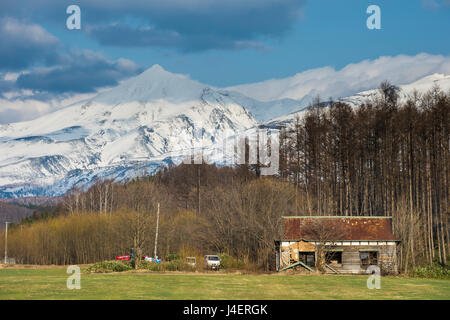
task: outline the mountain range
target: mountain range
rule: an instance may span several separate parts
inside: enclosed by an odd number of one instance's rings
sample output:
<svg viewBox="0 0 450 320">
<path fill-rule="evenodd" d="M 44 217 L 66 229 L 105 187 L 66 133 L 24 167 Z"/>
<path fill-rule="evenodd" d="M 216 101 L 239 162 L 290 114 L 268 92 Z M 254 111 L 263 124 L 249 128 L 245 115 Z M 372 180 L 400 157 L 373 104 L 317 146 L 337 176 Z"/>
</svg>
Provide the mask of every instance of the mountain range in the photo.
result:
<svg viewBox="0 0 450 320">
<path fill-rule="evenodd" d="M 39 196 L 59 196 L 74 186 L 85 187 L 97 179 L 107 178 L 122 181 L 144 173 L 152 173 L 163 165 L 181 162 L 188 149 L 201 143 L 206 154 L 221 147 L 224 134 L 231 132 L 235 134 L 251 131 L 261 126 L 285 125 L 301 114 L 317 94 L 328 96 L 320 90 L 307 90 L 303 88 L 304 82 L 295 81 L 296 75 L 291 79 L 265 81 L 261 83 L 225 88 L 216 88 L 191 79 L 187 76 L 168 72 L 157 64 L 149 69 L 90 99 L 79 102 L 31 121 L 0 125 L 0 198 L 9 198 Z M 444 90 L 450 90 L 450 75 L 434 74 L 400 86 L 400 98 L 404 100 L 415 89 L 422 92 L 437 84 Z M 376 88 L 356 92 L 340 99 L 356 107 L 378 93 Z"/>
</svg>

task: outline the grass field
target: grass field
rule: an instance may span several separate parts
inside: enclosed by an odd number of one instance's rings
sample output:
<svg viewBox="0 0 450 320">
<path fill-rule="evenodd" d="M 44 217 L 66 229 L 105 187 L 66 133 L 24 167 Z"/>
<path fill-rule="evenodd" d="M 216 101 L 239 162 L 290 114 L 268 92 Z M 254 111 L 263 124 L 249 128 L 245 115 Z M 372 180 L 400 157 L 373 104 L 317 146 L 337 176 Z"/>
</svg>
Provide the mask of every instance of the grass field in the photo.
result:
<svg viewBox="0 0 450 320">
<path fill-rule="evenodd" d="M 380 290 L 369 290 L 366 285 L 367 276 L 309 275 L 291 275 L 281 274 L 247 275 L 215 273 L 202 274 L 172 273 L 150 273 L 134 272 L 103 274 L 81 274 L 81 290 L 69 290 L 65 287 L 68 275 L 65 268 L 57 267 L 49 268 L 10 268 L 0 269 L 0 299 L 158 299 L 296 299 L 450 299 L 450 280 L 441 280 L 395 277 L 382 277 Z"/>
</svg>

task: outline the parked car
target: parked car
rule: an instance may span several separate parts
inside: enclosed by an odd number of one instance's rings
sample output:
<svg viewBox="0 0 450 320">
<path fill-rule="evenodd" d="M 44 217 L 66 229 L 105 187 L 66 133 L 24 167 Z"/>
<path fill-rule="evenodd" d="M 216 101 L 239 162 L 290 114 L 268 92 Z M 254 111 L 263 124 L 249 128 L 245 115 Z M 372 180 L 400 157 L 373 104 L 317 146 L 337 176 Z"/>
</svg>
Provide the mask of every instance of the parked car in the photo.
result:
<svg viewBox="0 0 450 320">
<path fill-rule="evenodd" d="M 220 268 L 220 261 L 221 263 L 219 256 L 215 255 L 205 255 L 204 260 L 204 267 L 207 269 L 215 270 L 219 270 Z"/>
<path fill-rule="evenodd" d="M 147 261 L 158 263 L 160 263 L 163 261 L 160 259 L 157 258 L 159 257 L 153 258 L 153 257 L 145 256 L 144 260 Z"/>
<path fill-rule="evenodd" d="M 186 257 L 186 262 L 189 266 L 194 267 L 196 267 L 196 257 Z"/>
</svg>

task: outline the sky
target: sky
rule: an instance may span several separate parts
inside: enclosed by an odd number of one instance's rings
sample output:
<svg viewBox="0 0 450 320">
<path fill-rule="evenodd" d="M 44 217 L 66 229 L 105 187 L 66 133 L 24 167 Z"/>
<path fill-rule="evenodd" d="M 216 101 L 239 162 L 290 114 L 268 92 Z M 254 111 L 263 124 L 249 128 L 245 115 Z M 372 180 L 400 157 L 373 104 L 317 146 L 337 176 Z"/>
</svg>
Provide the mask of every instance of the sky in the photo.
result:
<svg viewBox="0 0 450 320">
<path fill-rule="evenodd" d="M 392 62 L 377 68 L 391 68 L 397 56 L 418 57 L 416 65 L 423 64 L 423 52 L 430 59 L 443 59 L 448 62 L 450 47 L 448 36 L 450 29 L 450 0 L 411 0 L 407 1 L 377 0 L 225 0 L 127 0 L 1 0 L 0 8 L 0 124 L 33 119 L 81 99 L 87 98 L 106 88 L 113 86 L 157 63 L 170 72 L 186 74 L 198 81 L 219 87 L 225 87 L 277 78 L 285 78 L 312 69 L 328 67 L 338 71 L 355 63 L 363 67 L 366 60 L 375 61 L 381 57 L 392 57 Z M 66 25 L 67 7 L 74 4 L 81 9 L 81 30 L 69 30 Z M 366 11 L 370 5 L 378 5 L 381 11 L 381 29 L 369 30 L 365 21 L 371 16 Z M 440 70 L 435 66 L 422 72 Z"/>
</svg>

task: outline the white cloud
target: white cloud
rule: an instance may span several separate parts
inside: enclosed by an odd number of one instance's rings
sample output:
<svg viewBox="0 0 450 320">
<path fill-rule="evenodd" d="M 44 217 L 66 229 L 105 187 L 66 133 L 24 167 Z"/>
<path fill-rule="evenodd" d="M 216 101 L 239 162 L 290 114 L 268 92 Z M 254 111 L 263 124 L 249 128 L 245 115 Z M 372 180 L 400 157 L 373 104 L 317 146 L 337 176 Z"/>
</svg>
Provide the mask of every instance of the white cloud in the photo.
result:
<svg viewBox="0 0 450 320">
<path fill-rule="evenodd" d="M 33 45 L 55 45 L 59 43 L 59 40 L 54 36 L 50 34 L 44 29 L 40 25 L 34 24 L 26 24 L 21 22 L 16 19 L 12 18 L 5 18 L 1 20 L 2 24 L 2 32 L 12 38 L 18 38 L 22 41 L 26 41 L 28 45 L 32 44 Z"/>
<path fill-rule="evenodd" d="M 8 72 L 3 75 L 3 79 L 7 81 L 16 81 L 20 74 L 21 73 L 13 72 Z"/>
<path fill-rule="evenodd" d="M 400 55 L 392 57 L 386 56 L 373 60 L 365 60 L 358 63 L 350 64 L 339 70 L 329 67 L 318 68 L 305 71 L 284 79 L 274 79 L 256 83 L 231 87 L 226 89 L 237 91 L 256 99 L 263 101 L 269 101 L 283 98 L 302 99 L 310 99 L 317 94 L 325 99 L 330 97 L 337 98 L 348 96 L 366 90 L 377 88 L 382 81 L 387 80 L 397 85 L 406 84 L 413 82 L 425 76 L 436 73 L 450 75 L 450 57 L 446 56 L 422 53 L 415 56 Z"/>
<path fill-rule="evenodd" d="M 0 99 L 0 124 L 10 123 L 14 122 L 30 120 L 36 118 L 41 114 L 43 114 L 51 110 L 51 105 L 48 103 L 36 100 L 14 100 L 12 101 L 4 99 Z"/>
<path fill-rule="evenodd" d="M 0 98 L 0 125 L 9 123 L 32 120 L 44 115 L 65 107 L 82 100 L 89 99 L 97 93 L 91 94 L 79 94 L 66 97 L 53 97 L 52 99 L 45 101 L 37 99 L 32 92 L 28 90 L 23 90 L 25 91 L 11 92 L 6 95 L 6 99 Z"/>
</svg>

